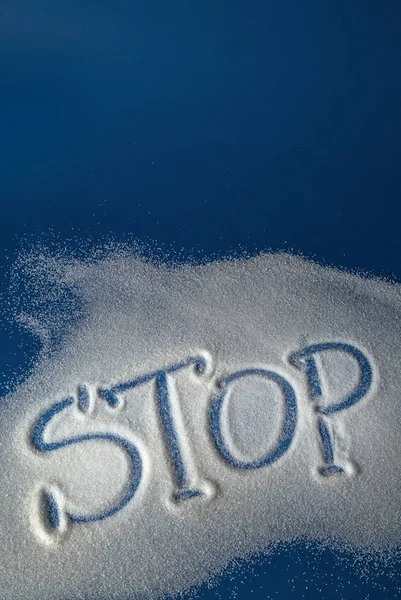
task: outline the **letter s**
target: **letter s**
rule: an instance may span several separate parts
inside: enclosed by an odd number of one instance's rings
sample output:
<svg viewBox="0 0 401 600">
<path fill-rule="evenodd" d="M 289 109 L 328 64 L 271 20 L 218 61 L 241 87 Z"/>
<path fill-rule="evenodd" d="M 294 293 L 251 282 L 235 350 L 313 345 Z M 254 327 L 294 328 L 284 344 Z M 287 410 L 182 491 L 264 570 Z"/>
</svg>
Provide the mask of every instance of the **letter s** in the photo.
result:
<svg viewBox="0 0 401 600">
<path fill-rule="evenodd" d="M 56 414 L 60 413 L 70 406 L 74 404 L 74 397 L 69 397 L 66 399 L 56 403 L 39 418 L 34 426 L 32 434 L 32 443 L 35 448 L 42 452 L 52 452 L 70 446 L 80 444 L 94 440 L 106 440 L 123 448 L 130 458 L 132 465 L 132 475 L 130 483 L 127 490 L 115 504 L 110 508 L 98 513 L 85 515 L 72 513 L 67 511 L 66 515 L 72 523 L 84 523 L 103 520 L 114 515 L 129 503 L 135 494 L 142 478 L 142 461 L 140 453 L 137 447 L 132 443 L 123 438 L 118 435 L 111 433 L 90 433 L 54 442 L 44 442 L 44 435 L 46 428 Z M 56 499 L 51 494 L 47 494 L 46 500 L 49 524 L 54 528 L 57 528 L 60 522 L 60 517 Z"/>
</svg>

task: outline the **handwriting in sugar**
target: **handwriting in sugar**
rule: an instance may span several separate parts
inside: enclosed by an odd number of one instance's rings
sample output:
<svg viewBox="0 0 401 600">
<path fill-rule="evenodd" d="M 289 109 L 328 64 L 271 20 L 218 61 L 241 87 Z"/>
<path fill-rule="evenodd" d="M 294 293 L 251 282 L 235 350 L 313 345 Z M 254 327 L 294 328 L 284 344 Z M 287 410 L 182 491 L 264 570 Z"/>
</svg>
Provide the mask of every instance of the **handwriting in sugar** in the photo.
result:
<svg viewBox="0 0 401 600">
<path fill-rule="evenodd" d="M 272 370 L 257 368 L 246 368 L 230 374 L 217 383 L 218 394 L 211 398 L 209 404 L 209 432 L 217 454 L 230 468 L 244 470 L 266 469 L 284 456 L 292 445 L 298 422 L 298 407 L 296 391 L 286 377 Z M 316 417 L 316 425 L 321 443 L 321 463 L 318 470 L 322 477 L 346 476 L 347 472 L 341 464 L 337 464 L 334 431 L 330 416 L 348 409 L 366 396 L 372 385 L 373 373 L 371 363 L 363 352 L 352 344 L 338 342 L 327 342 L 308 346 L 291 354 L 288 360 L 290 366 L 304 371 L 308 384 L 310 397 Z M 68 447 L 89 444 L 94 440 L 102 440 L 119 447 L 124 451 L 130 463 L 130 479 L 115 502 L 102 511 L 95 513 L 75 512 L 69 508 L 68 501 L 57 487 L 49 485 L 42 488 L 40 495 L 40 511 L 45 529 L 56 533 L 66 529 L 68 524 L 80 524 L 108 519 L 125 508 L 134 498 L 143 481 L 143 459 L 140 448 L 134 443 L 111 431 L 92 432 L 55 441 L 44 441 L 50 436 L 45 432 L 56 415 L 62 414 L 67 419 L 72 418 L 77 408 L 83 413 L 90 413 L 94 400 L 85 385 L 78 385 L 76 394 L 51 405 L 34 424 L 31 439 L 34 449 L 44 454 L 59 452 Z M 227 425 L 224 421 L 224 407 L 237 382 L 246 383 L 257 378 L 267 380 L 275 384 L 280 392 L 283 409 L 282 425 L 273 447 L 260 459 L 247 461 L 238 459 L 227 440 Z M 171 474 L 174 484 L 173 500 L 178 504 L 207 495 L 205 488 L 192 485 L 182 447 L 182 441 L 172 407 L 170 385 L 176 373 L 192 370 L 201 378 L 208 370 L 210 359 L 200 356 L 191 356 L 184 360 L 107 388 L 97 388 L 98 401 L 103 402 L 115 410 L 121 407 L 124 392 L 152 383 L 155 387 L 161 429 L 172 468 Z M 333 351 L 340 352 L 354 360 L 359 371 L 358 383 L 349 395 L 330 403 L 322 403 L 323 389 L 319 365 L 316 358 Z"/>
</svg>

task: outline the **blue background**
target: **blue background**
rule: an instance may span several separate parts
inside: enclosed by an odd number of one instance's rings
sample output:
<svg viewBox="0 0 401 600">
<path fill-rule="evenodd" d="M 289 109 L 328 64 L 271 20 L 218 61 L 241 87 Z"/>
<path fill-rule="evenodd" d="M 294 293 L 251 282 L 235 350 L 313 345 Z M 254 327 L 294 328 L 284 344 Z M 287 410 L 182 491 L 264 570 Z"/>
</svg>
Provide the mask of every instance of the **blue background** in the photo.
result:
<svg viewBox="0 0 401 600">
<path fill-rule="evenodd" d="M 253 253 L 266 249 L 291 249 L 323 262 L 401 280 L 400 242 L 401 142 L 401 2 L 386 0 L 169 0 L 123 1 L 85 0 L 0 0 L 0 254 L 2 303 L 6 306 L 10 267 L 18 253 L 21 240 L 53 235 L 76 246 L 94 244 L 110 233 L 120 240 L 129 235 L 179 253 L 181 257 L 216 257 L 244 250 Z M 303 544 L 284 549 L 254 566 L 235 567 L 212 591 L 202 587 L 201 597 L 248 597 L 252 588 L 254 598 L 394 598 L 400 595 L 400 572 L 383 563 L 368 564 L 366 580 L 347 555 L 329 550 L 319 553 Z M 4 318 L 0 352 L 1 367 L 0 396 L 7 391 L 13 372 L 23 378 L 35 358 L 35 342 Z"/>
</svg>

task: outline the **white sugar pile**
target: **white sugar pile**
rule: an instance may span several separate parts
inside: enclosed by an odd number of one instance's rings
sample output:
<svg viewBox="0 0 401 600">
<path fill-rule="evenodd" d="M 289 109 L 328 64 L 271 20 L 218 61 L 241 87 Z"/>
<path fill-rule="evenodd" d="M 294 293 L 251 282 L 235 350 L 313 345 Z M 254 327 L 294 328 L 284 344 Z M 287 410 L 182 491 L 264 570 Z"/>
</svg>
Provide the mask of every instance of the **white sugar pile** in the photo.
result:
<svg viewBox="0 0 401 600">
<path fill-rule="evenodd" d="M 126 255 L 90 262 L 44 261 L 37 276 L 46 277 L 46 264 L 55 286 L 70 286 L 82 300 L 85 309 L 58 350 L 44 354 L 27 382 L 1 402 L 0 522 L 1 526 L 0 583 L 2 599 L 151 598 L 178 591 L 202 581 L 235 558 L 262 550 L 275 541 L 300 538 L 343 542 L 356 548 L 395 548 L 401 546 L 401 409 L 400 286 L 328 269 L 289 255 L 262 255 L 253 259 L 177 268 L 152 265 Z M 35 328 L 47 339 L 43 314 L 38 311 Z"/>
</svg>

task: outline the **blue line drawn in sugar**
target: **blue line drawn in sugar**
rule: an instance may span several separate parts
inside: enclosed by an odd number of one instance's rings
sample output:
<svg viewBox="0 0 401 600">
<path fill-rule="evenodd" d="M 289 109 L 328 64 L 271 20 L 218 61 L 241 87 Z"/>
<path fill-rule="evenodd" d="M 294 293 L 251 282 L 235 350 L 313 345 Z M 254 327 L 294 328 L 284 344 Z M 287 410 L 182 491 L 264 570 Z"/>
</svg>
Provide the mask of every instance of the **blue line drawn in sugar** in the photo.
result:
<svg viewBox="0 0 401 600">
<path fill-rule="evenodd" d="M 289 382 L 281 375 L 275 372 L 262 369 L 247 369 L 231 374 L 220 382 L 221 393 L 212 401 L 210 413 L 211 433 L 216 447 L 222 458 L 234 468 L 247 470 L 254 469 L 258 469 L 269 465 L 275 462 L 287 452 L 293 440 L 297 423 L 297 404 L 295 392 Z M 285 418 L 280 437 L 275 448 L 268 453 L 265 457 L 254 461 L 241 461 L 234 457 L 227 444 L 224 438 L 221 426 L 221 414 L 224 404 L 228 400 L 230 391 L 229 386 L 234 382 L 250 376 L 264 377 L 277 383 L 283 392 L 286 409 L 285 412 Z"/>
<path fill-rule="evenodd" d="M 210 434 L 217 452 L 230 467 L 242 470 L 253 470 L 272 465 L 287 453 L 294 439 L 298 418 L 297 398 L 294 389 L 287 379 L 275 371 L 258 368 L 249 368 L 229 374 L 219 384 L 219 393 L 211 399 L 209 414 Z M 310 345 L 291 354 L 288 359 L 290 364 L 306 372 L 311 396 L 316 414 L 324 464 L 319 470 L 320 474 L 327 476 L 344 473 L 345 469 L 336 463 L 333 430 L 327 418 L 351 407 L 365 397 L 372 385 L 373 375 L 372 366 L 363 352 L 351 344 L 339 342 L 327 342 Z M 130 459 L 131 473 L 129 482 L 113 506 L 94 514 L 78 514 L 65 508 L 63 495 L 53 486 L 42 490 L 41 501 L 48 529 L 61 532 L 67 521 L 74 523 L 85 523 L 104 520 L 121 511 L 134 497 L 142 480 L 143 462 L 141 454 L 137 446 L 118 434 L 110 432 L 87 433 L 56 441 L 45 442 L 46 429 L 57 415 L 71 416 L 70 408 L 74 405 L 80 412 L 89 413 L 93 407 L 93 400 L 86 385 L 77 385 L 76 395 L 55 403 L 41 415 L 34 425 L 31 438 L 33 447 L 45 454 L 96 440 L 106 441 L 123 449 Z M 222 413 L 237 382 L 254 377 L 271 381 L 280 388 L 284 409 L 282 426 L 274 447 L 261 458 L 249 461 L 236 459 L 225 438 L 229 424 L 225 423 L 225 435 L 222 426 Z M 188 468 L 189 457 L 183 446 L 185 434 L 181 420 L 177 394 L 173 393 L 174 374 L 193 366 L 195 374 L 201 376 L 208 370 L 208 360 L 202 356 L 194 356 L 107 388 L 97 388 L 97 396 L 117 412 L 123 405 L 121 394 L 151 382 L 155 387 L 157 407 L 166 447 L 171 463 L 175 482 L 173 500 L 179 502 L 205 495 L 205 490 L 190 484 L 194 479 Z M 323 394 L 321 378 L 315 356 L 330 351 L 344 352 L 354 358 L 359 367 L 360 375 L 358 385 L 344 400 L 330 404 L 319 404 Z"/>
<path fill-rule="evenodd" d="M 117 408 L 120 402 L 118 395 L 126 391 L 155 380 L 156 386 L 157 399 L 167 447 L 169 452 L 178 486 L 178 490 L 173 493 L 173 500 L 179 502 L 204 495 L 204 491 L 197 488 L 192 488 L 188 479 L 187 470 L 185 466 L 178 434 L 173 415 L 169 382 L 169 375 L 193 365 L 198 376 L 204 374 L 207 368 L 207 360 L 202 356 L 195 356 L 144 375 L 130 381 L 121 383 L 107 389 L 102 388 L 98 389 L 99 396 L 106 400 L 112 407 Z"/>
<path fill-rule="evenodd" d="M 99 395 L 108 402 L 110 406 L 116 408 L 119 406 L 120 402 L 118 395 L 125 391 L 132 389 L 156 379 L 162 373 L 170 374 L 192 365 L 195 367 L 195 371 L 199 374 L 203 374 L 207 367 L 207 362 L 205 358 L 201 356 L 194 356 L 185 360 L 143 375 L 135 379 L 117 384 L 109 388 L 98 388 Z"/>
<path fill-rule="evenodd" d="M 62 522 L 61 508 L 59 504 L 55 495 L 49 490 L 44 489 L 43 492 L 43 497 L 44 505 L 48 523 L 49 523 L 51 529 L 60 529 Z"/>
<path fill-rule="evenodd" d="M 82 412 L 88 412 L 90 408 L 90 395 L 87 386 L 83 385 L 79 385 L 77 389 L 77 393 L 78 407 Z"/>
<path fill-rule="evenodd" d="M 80 384 L 77 388 L 77 402 L 72 396 L 54 404 L 44 413 L 40 416 L 34 426 L 31 440 L 34 448 L 44 453 L 53 452 L 74 445 L 80 444 L 94 440 L 104 440 L 117 445 L 125 450 L 131 460 L 132 470 L 132 477 L 127 490 L 113 506 L 99 513 L 83 515 L 65 511 L 65 515 L 71 523 L 85 523 L 103 520 L 114 515 L 125 507 L 135 495 L 142 478 L 142 459 L 138 448 L 133 443 L 114 433 L 90 433 L 52 442 L 46 442 L 44 438 L 46 429 L 55 416 L 62 413 L 75 404 L 79 410 L 85 413 L 89 411 L 91 406 L 91 399 L 87 386 Z M 120 383 L 110 388 L 98 388 L 98 394 L 112 407 L 117 409 L 120 404 L 119 394 L 144 384 L 154 381 L 156 385 L 157 397 L 161 420 L 176 479 L 179 487 L 173 494 L 173 499 L 178 502 L 204 495 L 203 490 L 190 487 L 172 410 L 168 376 L 193 365 L 197 374 L 201 375 L 206 372 L 207 364 L 205 357 L 196 356 L 144 375 L 132 380 Z M 62 523 L 61 508 L 55 495 L 49 490 L 45 490 L 41 493 L 46 512 L 46 519 L 51 529 L 56 530 L 60 528 Z"/>
<path fill-rule="evenodd" d="M 45 430 L 55 416 L 66 410 L 75 403 L 74 397 L 69 397 L 52 405 L 37 421 L 32 432 L 32 445 L 41 452 L 53 452 L 70 446 L 77 445 L 94 440 L 104 440 L 117 445 L 125 450 L 131 460 L 132 468 L 132 476 L 128 488 L 119 500 L 111 507 L 98 513 L 85 515 L 66 511 L 67 518 L 74 523 L 84 523 L 103 520 L 114 515 L 127 505 L 136 493 L 142 477 L 142 458 L 136 445 L 122 437 L 113 433 L 90 433 L 54 442 L 48 442 L 44 441 Z M 46 495 L 47 513 L 47 519 L 51 527 L 58 528 L 61 522 L 60 512 L 56 497 L 48 491 Z"/>
<path fill-rule="evenodd" d="M 318 414 L 317 419 L 318 427 L 321 439 L 324 464 L 320 469 L 321 475 L 328 476 L 345 473 L 343 467 L 335 464 L 334 447 L 329 427 L 324 417 L 340 412 L 353 406 L 365 396 L 371 387 L 373 378 L 373 372 L 369 361 L 362 351 L 350 344 L 339 342 L 327 342 L 308 346 L 292 354 L 289 358 L 289 362 L 298 368 L 306 371 L 312 398 L 315 403 L 315 409 Z M 319 398 L 323 397 L 323 392 L 316 362 L 314 355 L 334 350 L 348 353 L 356 359 L 360 370 L 360 380 L 355 390 L 342 401 L 326 406 L 318 404 Z"/>
</svg>

